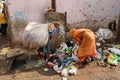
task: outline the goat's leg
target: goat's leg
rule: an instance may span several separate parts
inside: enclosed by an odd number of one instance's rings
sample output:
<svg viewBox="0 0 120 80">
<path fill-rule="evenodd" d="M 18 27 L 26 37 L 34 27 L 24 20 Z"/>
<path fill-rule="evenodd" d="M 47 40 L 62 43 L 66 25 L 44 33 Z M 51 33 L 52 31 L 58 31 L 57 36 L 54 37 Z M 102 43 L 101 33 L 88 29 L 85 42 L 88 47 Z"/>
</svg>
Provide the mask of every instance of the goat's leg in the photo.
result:
<svg viewBox="0 0 120 80">
<path fill-rule="evenodd" d="M 44 58 L 45 61 L 47 58 L 47 53 L 45 53 Z"/>
<path fill-rule="evenodd" d="M 40 52 L 41 49 L 36 50 L 38 51 L 39 59 L 44 58 L 45 61 L 49 56 L 49 54 L 45 52 L 43 56 Z"/>
<path fill-rule="evenodd" d="M 41 59 L 43 58 L 43 56 L 40 52 L 40 49 L 37 50 L 38 54 L 38 58 Z"/>
</svg>

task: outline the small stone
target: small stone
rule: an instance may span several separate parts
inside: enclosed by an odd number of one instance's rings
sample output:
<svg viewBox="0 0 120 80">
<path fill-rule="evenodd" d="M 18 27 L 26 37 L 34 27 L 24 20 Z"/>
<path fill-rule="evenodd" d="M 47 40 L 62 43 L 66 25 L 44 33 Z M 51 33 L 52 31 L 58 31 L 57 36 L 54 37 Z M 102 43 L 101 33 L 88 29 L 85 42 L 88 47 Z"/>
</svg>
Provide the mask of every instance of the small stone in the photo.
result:
<svg viewBox="0 0 120 80">
<path fill-rule="evenodd" d="M 48 72 L 46 71 L 50 70 L 48 68 L 44 68 L 44 71 Z"/>
</svg>

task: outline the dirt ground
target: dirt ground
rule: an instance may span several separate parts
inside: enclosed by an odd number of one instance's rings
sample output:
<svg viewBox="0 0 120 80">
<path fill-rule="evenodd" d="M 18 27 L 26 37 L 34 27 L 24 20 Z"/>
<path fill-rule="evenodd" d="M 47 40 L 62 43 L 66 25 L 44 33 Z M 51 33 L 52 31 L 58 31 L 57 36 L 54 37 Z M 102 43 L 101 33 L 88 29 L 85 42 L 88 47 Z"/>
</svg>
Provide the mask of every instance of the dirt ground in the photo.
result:
<svg viewBox="0 0 120 80">
<path fill-rule="evenodd" d="M 95 61 L 93 62 L 92 62 L 88 64 L 83 68 L 81 68 L 77 70 L 77 74 L 74 76 L 70 76 L 66 77 L 69 79 L 67 80 L 120 80 L 120 76 L 119 78 L 120 72 L 120 66 L 113 67 L 115 66 L 109 67 L 99 67 Z M 48 66 L 43 66 L 37 69 L 34 69 L 26 71 L 24 71 L 24 68 L 22 71 L 21 67 L 18 68 L 14 70 L 9 71 L 8 73 L 4 75 L 0 75 L 0 80 L 62 80 L 62 77 L 54 72 L 52 69 L 47 70 L 49 71 L 44 71 L 44 67 L 45 68 Z M 2 46 L 7 43 L 8 43 L 8 39 L 7 36 L 0 36 L 0 46 Z"/>
<path fill-rule="evenodd" d="M 93 62 L 87 65 L 83 68 L 77 70 L 77 75 L 73 76 L 66 77 L 69 79 L 67 80 L 120 80 L 120 76 L 119 78 L 120 72 L 120 66 L 114 67 L 98 67 L 96 63 L 97 62 Z M 0 76 L 0 80 L 62 80 L 62 77 L 54 72 L 52 69 L 50 69 L 46 72 L 47 71 L 44 71 L 45 66 L 43 67 L 38 69 L 34 69 L 27 71 L 23 71 L 18 68 L 18 69 L 11 71 L 7 74 L 6 75 L 2 75 Z"/>
</svg>

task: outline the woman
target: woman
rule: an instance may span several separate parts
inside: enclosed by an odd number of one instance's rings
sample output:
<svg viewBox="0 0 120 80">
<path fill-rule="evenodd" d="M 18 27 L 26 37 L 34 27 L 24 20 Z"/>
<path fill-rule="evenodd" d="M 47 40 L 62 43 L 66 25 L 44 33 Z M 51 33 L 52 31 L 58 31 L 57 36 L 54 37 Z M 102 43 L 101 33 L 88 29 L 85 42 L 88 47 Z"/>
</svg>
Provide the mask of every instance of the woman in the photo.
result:
<svg viewBox="0 0 120 80">
<path fill-rule="evenodd" d="M 91 30 L 87 29 L 74 29 L 76 28 L 70 30 L 70 35 L 73 39 L 76 44 L 79 45 L 78 52 L 78 56 L 79 62 L 83 62 L 87 57 L 92 56 L 96 56 L 96 51 L 95 38 L 94 34 Z"/>
</svg>

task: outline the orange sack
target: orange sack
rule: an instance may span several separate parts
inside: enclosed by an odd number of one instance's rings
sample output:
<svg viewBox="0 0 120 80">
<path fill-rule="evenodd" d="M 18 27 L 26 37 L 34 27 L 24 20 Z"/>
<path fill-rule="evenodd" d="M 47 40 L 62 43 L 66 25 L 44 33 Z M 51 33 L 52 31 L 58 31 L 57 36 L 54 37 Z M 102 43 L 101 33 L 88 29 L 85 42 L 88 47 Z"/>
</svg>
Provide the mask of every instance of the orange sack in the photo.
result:
<svg viewBox="0 0 120 80">
<path fill-rule="evenodd" d="M 79 43 L 78 54 L 78 58 L 80 62 L 85 61 L 83 60 L 89 56 L 96 56 L 96 50 L 95 37 L 93 31 L 92 31 L 89 29 L 71 29 L 70 32 L 71 37 L 73 37 L 74 42 L 77 43 L 79 42 L 80 44 Z"/>
</svg>

